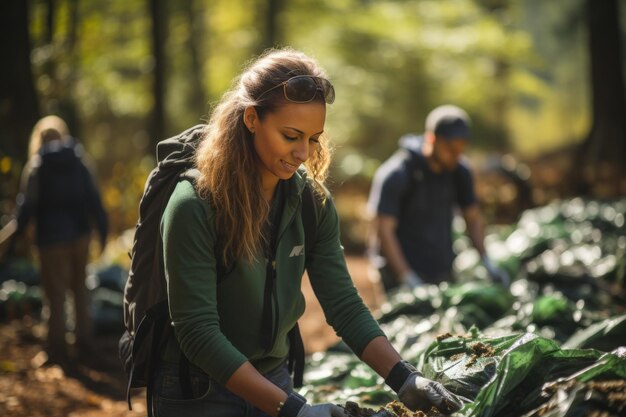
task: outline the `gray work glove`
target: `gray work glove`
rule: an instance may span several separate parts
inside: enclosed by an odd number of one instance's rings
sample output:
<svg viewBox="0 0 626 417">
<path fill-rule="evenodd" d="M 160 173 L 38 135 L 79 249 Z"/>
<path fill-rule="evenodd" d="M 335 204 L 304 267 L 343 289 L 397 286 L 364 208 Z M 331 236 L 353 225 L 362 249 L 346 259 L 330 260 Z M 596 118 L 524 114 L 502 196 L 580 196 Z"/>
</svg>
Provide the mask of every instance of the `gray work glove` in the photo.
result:
<svg viewBox="0 0 626 417">
<path fill-rule="evenodd" d="M 439 383 L 422 377 L 418 371 L 409 376 L 398 392 L 398 396 L 401 402 L 408 408 L 413 411 L 418 410 L 428 411 L 433 406 L 437 407 L 443 413 L 450 413 L 455 412 L 461 409 L 463 404 L 456 396 L 448 391 Z"/>
<path fill-rule="evenodd" d="M 448 414 L 458 411 L 463 407 L 462 401 L 443 387 L 440 383 L 424 378 L 412 365 L 404 361 L 402 361 L 395 365 L 385 382 L 397 393 L 400 400 L 409 410 L 413 411 L 420 410 L 426 412 L 434 406 L 443 413 Z"/>
<path fill-rule="evenodd" d="M 298 413 L 296 417 L 346 417 L 347 415 L 345 409 L 337 405 L 332 404 L 328 403 L 321 404 L 315 405 L 304 404 Z"/>
<path fill-rule="evenodd" d="M 408 286 L 411 290 L 415 289 L 417 287 L 424 285 L 424 281 L 420 278 L 418 274 L 412 270 L 409 270 L 409 271 L 403 274 L 401 280 L 402 278 L 402 283 L 403 283 Z"/>
<path fill-rule="evenodd" d="M 482 257 L 482 262 L 488 273 L 492 281 L 492 282 L 501 284 L 507 288 L 510 284 L 510 278 L 507 272 L 498 267 L 493 264 L 489 258 L 486 255 Z"/>
<path fill-rule="evenodd" d="M 291 392 L 279 410 L 278 417 L 346 417 L 345 409 L 337 405 L 327 403 L 315 405 L 310 405 L 306 403 L 306 399 L 301 395 L 295 392 Z"/>
</svg>

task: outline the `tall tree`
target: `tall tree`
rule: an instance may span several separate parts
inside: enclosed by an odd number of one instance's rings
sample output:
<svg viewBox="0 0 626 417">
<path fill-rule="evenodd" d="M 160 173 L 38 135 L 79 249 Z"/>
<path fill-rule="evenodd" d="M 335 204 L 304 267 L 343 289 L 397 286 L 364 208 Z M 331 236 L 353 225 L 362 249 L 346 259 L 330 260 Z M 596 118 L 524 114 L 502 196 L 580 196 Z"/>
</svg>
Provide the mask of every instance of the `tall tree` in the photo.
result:
<svg viewBox="0 0 626 417">
<path fill-rule="evenodd" d="M 156 143 L 165 138 L 166 126 L 165 97 L 165 69 L 166 65 L 165 48 L 165 44 L 167 36 L 167 14 L 165 8 L 167 3 L 163 0 L 149 0 L 149 7 L 152 23 L 151 34 L 153 61 L 153 106 L 150 119 L 149 126 L 151 145 L 152 150 L 156 149 Z"/>
<path fill-rule="evenodd" d="M 0 47 L 4 60 L 4 64 L 0 66 L 0 140 L 2 151 L 19 158 L 25 158 L 29 133 L 33 125 L 40 115 L 37 93 L 36 93 L 30 59 L 31 44 L 29 32 L 29 1 L 21 0 L 7 0 L 0 2 Z"/>
<path fill-rule="evenodd" d="M 57 75 L 57 61 L 59 57 L 60 48 L 57 48 L 54 43 L 55 38 L 56 9 L 54 0 L 46 0 L 45 3 L 46 8 L 45 23 L 43 42 L 52 52 L 43 63 L 42 68 L 43 72 L 48 79 L 51 85 L 50 92 L 50 97 L 42 96 L 43 113 L 58 113 L 57 109 L 50 108 L 49 103 L 57 103 L 60 96 L 61 85 Z M 37 41 L 34 45 L 37 46 Z"/>
<path fill-rule="evenodd" d="M 281 29 L 278 19 L 283 7 L 283 0 L 269 0 L 260 3 L 264 6 L 264 31 L 261 40 L 260 50 L 276 46 L 280 44 L 282 40 Z"/>
<path fill-rule="evenodd" d="M 56 114 L 64 119 L 73 135 L 79 135 L 78 122 L 78 113 L 73 92 L 77 77 L 80 60 L 75 51 L 75 47 L 77 39 L 79 12 L 78 14 L 78 0 L 68 0 L 68 16 L 65 20 L 66 25 L 65 31 L 57 29 L 58 15 L 60 4 L 54 0 L 45 0 L 46 9 L 45 22 L 43 37 L 40 42 L 51 51 L 42 64 L 40 70 L 49 80 L 50 86 L 45 93 L 41 94 L 40 100 L 42 105 L 43 114 Z M 64 72 L 58 69 L 65 67 Z M 65 37 L 59 36 L 65 32 Z M 35 42 L 35 47 L 39 46 Z"/>
<path fill-rule="evenodd" d="M 76 48 L 78 37 L 79 15 L 78 0 L 69 0 L 69 10 L 67 22 L 67 34 L 64 44 L 69 64 L 69 71 L 64 81 L 66 94 L 63 95 L 63 100 L 61 100 L 62 111 L 71 130 L 75 136 L 81 137 L 79 114 L 75 98 L 75 87 L 78 81 L 80 64 L 81 60 Z"/>
<path fill-rule="evenodd" d="M 586 6 L 589 40 L 592 122 L 590 131 L 581 149 L 583 166 L 587 174 L 583 180 L 583 192 L 599 178 L 600 171 L 609 171 L 615 174 L 615 170 L 621 170 L 622 175 L 626 174 L 624 166 L 626 159 L 626 93 L 624 81 L 624 72 L 618 4 L 618 0 L 586 0 Z M 619 179 L 618 173 L 612 178 Z"/>
<path fill-rule="evenodd" d="M 55 0 L 46 0 L 46 21 L 45 40 L 48 44 L 52 43 L 54 36 L 55 16 L 56 18 L 55 11 Z"/>
<path fill-rule="evenodd" d="M 189 27 L 189 34 L 187 40 L 187 47 L 191 62 L 189 68 L 192 86 L 188 100 L 191 109 L 205 113 L 206 101 L 207 103 L 203 81 L 205 75 L 203 72 L 203 62 L 206 51 L 206 42 L 202 42 L 205 33 L 204 24 L 204 12 L 209 6 L 203 6 L 202 11 L 198 11 L 194 0 L 186 0 L 183 5 Z"/>
</svg>

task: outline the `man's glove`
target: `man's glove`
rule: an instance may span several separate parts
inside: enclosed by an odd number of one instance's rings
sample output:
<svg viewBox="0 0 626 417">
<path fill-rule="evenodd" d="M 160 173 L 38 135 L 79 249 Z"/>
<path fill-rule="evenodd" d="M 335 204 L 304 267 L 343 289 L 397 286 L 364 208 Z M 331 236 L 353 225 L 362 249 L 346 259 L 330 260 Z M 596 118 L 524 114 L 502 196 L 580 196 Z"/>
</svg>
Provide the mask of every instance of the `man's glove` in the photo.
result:
<svg viewBox="0 0 626 417">
<path fill-rule="evenodd" d="M 501 284 L 507 288 L 510 284 L 510 278 L 507 272 L 495 266 L 485 254 L 482 258 L 482 262 L 488 273 L 490 277 L 493 282 Z"/>
<path fill-rule="evenodd" d="M 419 277 L 417 273 L 412 270 L 409 270 L 409 271 L 403 274 L 401 278 L 402 279 L 402 283 L 408 286 L 411 290 L 417 287 L 424 285 L 424 281 Z"/>
<path fill-rule="evenodd" d="M 412 365 L 405 361 L 399 361 L 392 369 L 385 381 L 398 395 L 398 397 L 403 404 L 412 411 L 420 410 L 425 412 L 430 410 L 433 405 L 442 412 L 448 414 L 458 411 L 463 407 L 462 401 L 453 394 L 446 390 L 440 383 L 424 378 Z"/>
<path fill-rule="evenodd" d="M 315 405 L 306 404 L 306 398 L 295 392 L 291 392 L 278 411 L 278 417 L 345 417 L 346 415 L 345 409 L 337 405 L 327 403 Z"/>
</svg>

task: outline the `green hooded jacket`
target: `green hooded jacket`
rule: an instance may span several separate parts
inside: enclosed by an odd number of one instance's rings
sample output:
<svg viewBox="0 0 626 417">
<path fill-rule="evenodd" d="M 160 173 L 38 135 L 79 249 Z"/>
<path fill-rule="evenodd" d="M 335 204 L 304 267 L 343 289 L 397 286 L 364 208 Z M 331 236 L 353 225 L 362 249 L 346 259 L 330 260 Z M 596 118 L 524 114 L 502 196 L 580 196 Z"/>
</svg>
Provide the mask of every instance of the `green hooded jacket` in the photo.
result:
<svg viewBox="0 0 626 417">
<path fill-rule="evenodd" d="M 254 262 L 237 261 L 232 271 L 217 284 L 216 261 L 214 248 L 217 236 L 211 206 L 197 196 L 192 184 L 186 180 L 180 182 L 171 196 L 162 218 L 161 227 L 170 314 L 178 343 L 168 343 L 165 355 L 165 361 L 177 362 L 179 356 L 178 345 L 190 362 L 224 385 L 238 368 L 246 361 L 250 361 L 260 373 L 265 373 L 275 368 L 285 360 L 289 351 L 288 333 L 305 311 L 305 300 L 301 290 L 302 276 L 305 266 L 314 292 L 322 307 L 327 321 L 335 331 L 359 357 L 372 338 L 385 335 L 358 294 L 347 269 L 339 234 L 339 219 L 330 194 L 318 211 L 318 226 L 315 243 L 305 257 L 304 232 L 301 213 L 301 196 L 307 176 L 299 171 L 285 183 L 284 207 L 278 233 L 276 260 L 277 276 L 275 294 L 278 304 L 278 328 L 276 340 L 271 350 L 266 354 L 261 344 L 261 322 L 266 269 L 266 260 L 261 256 Z"/>
</svg>

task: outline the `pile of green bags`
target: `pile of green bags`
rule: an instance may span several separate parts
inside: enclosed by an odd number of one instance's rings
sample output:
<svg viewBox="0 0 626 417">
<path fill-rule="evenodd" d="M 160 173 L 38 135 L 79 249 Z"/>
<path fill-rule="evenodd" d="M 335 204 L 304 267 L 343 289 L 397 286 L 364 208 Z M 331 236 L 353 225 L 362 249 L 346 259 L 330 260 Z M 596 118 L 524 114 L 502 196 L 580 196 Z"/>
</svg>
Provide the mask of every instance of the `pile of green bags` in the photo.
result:
<svg viewBox="0 0 626 417">
<path fill-rule="evenodd" d="M 400 290 L 390 295 L 376 316 L 381 326 L 403 358 L 417 366 L 427 377 L 438 381 L 463 399 L 465 405 L 456 417 L 517 417 L 626 416 L 626 206 L 626 200 L 599 201 L 576 198 L 525 211 L 518 223 L 492 230 L 485 242 L 493 261 L 514 279 L 509 288 L 490 283 L 478 256 L 462 233 L 457 234 L 454 245 L 459 254 L 454 264 L 458 279 L 455 283 L 421 287 L 412 291 Z M 397 398 L 373 371 L 352 354 L 344 344 L 340 343 L 326 351 L 317 353 L 308 359 L 301 393 L 314 402 L 353 403 L 376 410 Z M 9 265 L 0 265 L 0 320 L 11 320 L 27 314 L 38 314 L 42 305 L 36 270 L 30 264 L 17 260 Z M 97 332 L 119 332 L 122 325 L 122 292 L 127 273 L 118 265 L 106 265 L 91 269 L 87 282 L 91 295 L 91 305 Z"/>
<path fill-rule="evenodd" d="M 498 265 L 507 270 L 514 280 L 510 287 L 491 284 L 465 238 L 458 235 L 456 247 L 463 249 L 456 261 L 458 281 L 454 283 L 420 287 L 412 291 L 401 290 L 389 295 L 377 318 L 391 342 L 405 359 L 417 366 L 427 378 L 439 381 L 448 389 L 462 398 L 465 405 L 456 417 L 509 417 L 626 416 L 626 299 L 624 289 L 626 270 L 626 199 L 610 202 L 587 201 L 577 198 L 526 211 L 517 224 L 494 231 L 487 238 L 488 250 Z M 356 403 L 376 410 L 396 398 L 381 378 L 354 356 L 344 344 L 340 343 L 324 352 L 314 354 L 308 361 L 303 394 L 315 402 Z"/>
</svg>

